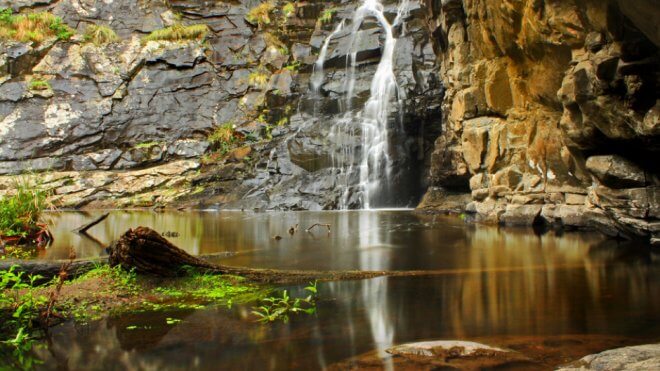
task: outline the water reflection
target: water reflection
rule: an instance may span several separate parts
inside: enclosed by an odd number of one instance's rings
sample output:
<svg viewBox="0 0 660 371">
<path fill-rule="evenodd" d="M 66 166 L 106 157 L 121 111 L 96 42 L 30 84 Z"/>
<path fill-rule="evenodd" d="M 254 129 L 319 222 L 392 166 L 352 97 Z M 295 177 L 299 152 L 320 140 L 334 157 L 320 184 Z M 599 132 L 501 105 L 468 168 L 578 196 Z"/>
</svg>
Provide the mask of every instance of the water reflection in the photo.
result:
<svg viewBox="0 0 660 371">
<path fill-rule="evenodd" d="M 337 259 L 340 263 L 319 261 L 318 266 L 349 266 L 367 269 L 437 268 L 441 274 L 429 277 L 383 278 L 361 281 L 321 283 L 317 316 L 296 317 L 288 324 L 260 325 L 248 318 L 249 308 L 235 308 L 231 311 L 215 308 L 196 311 L 123 316 L 87 326 L 66 325 L 55 329 L 49 353 L 44 350 L 45 368 L 127 369 L 321 369 L 373 349 L 384 349 L 394 344 L 430 339 L 477 339 L 485 337 L 496 343 L 505 337 L 520 339 L 530 336 L 546 339 L 563 336 L 562 341 L 547 340 L 544 344 L 555 344 L 561 352 L 570 350 L 576 357 L 617 345 L 660 341 L 660 296 L 660 258 L 647 247 L 601 239 L 597 236 L 576 234 L 538 236 L 522 230 L 509 232 L 491 228 L 474 228 L 426 217 L 361 214 L 334 213 L 326 216 L 333 222 L 333 235 L 309 237 L 306 241 L 322 241 L 310 248 L 289 239 L 288 251 L 281 246 L 264 248 L 271 266 L 314 267 L 315 259 Z M 231 259 L 247 264 L 260 265 L 259 253 L 249 253 Z M 165 325 L 165 317 L 182 318 L 183 322 L 175 326 Z M 273 220 L 270 229 L 290 224 L 291 220 Z M 340 228 L 355 230 L 355 235 L 334 236 Z M 150 329 L 128 330 L 130 325 L 148 325 Z M 302 287 L 289 287 L 296 295 L 303 295 Z M 591 336 L 587 347 L 579 344 L 585 336 Z M 296 258 L 296 254 L 314 255 L 312 259 Z M 360 241 L 354 245 L 344 245 L 340 241 Z M 407 224 L 409 217 L 417 222 Z"/>
</svg>

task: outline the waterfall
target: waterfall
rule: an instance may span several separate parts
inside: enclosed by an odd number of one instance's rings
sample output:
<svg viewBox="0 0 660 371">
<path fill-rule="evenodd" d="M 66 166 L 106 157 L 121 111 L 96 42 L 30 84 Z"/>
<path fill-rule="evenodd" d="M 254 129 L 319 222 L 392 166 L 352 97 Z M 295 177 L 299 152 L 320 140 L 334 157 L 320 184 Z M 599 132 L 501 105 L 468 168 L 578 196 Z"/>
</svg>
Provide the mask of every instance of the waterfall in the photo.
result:
<svg viewBox="0 0 660 371">
<path fill-rule="evenodd" d="M 311 88 L 315 95 L 318 95 L 324 78 L 324 66 L 326 58 L 329 45 L 332 39 L 343 29 L 345 21 L 343 19 L 337 26 L 331 34 L 327 37 L 322 46 L 321 50 L 317 59 L 314 65 L 311 80 Z"/>
<path fill-rule="evenodd" d="M 401 101 L 393 99 L 398 95 L 398 88 L 393 67 L 396 42 L 393 32 L 393 26 L 403 23 L 408 7 L 408 0 L 403 0 L 399 5 L 397 16 L 392 24 L 385 18 L 383 5 L 379 0 L 364 0 L 353 15 L 350 39 L 347 55 L 344 87 L 345 95 L 344 114 L 335 120 L 331 132 L 332 139 L 338 147 L 333 156 L 333 164 L 338 173 L 338 185 L 344 187 L 344 191 L 338 202 L 339 209 L 347 209 L 358 202 L 363 209 L 369 209 L 378 193 L 389 180 L 392 167 L 389 144 L 390 128 L 389 119 L 393 100 L 399 105 L 398 110 L 402 112 Z M 357 57 L 356 45 L 362 35 L 360 28 L 367 17 L 372 17 L 377 21 L 383 32 L 384 40 L 381 57 L 370 85 L 370 96 L 362 108 L 358 110 L 353 110 L 352 103 L 355 88 Z M 326 40 L 314 68 L 311 87 L 317 94 L 323 82 L 323 67 L 330 42 L 344 27 L 343 20 Z M 359 139 L 359 149 L 355 151 L 356 139 Z M 357 193 L 359 199 L 351 198 Z"/>
</svg>

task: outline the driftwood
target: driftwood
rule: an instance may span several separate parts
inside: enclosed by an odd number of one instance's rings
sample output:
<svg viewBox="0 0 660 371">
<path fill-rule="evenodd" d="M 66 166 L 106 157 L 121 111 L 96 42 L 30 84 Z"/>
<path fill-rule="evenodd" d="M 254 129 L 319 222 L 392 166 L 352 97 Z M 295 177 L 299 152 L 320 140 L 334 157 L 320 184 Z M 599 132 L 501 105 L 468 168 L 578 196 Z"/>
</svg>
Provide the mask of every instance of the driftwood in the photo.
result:
<svg viewBox="0 0 660 371">
<path fill-rule="evenodd" d="M 315 224 L 314 224 L 308 228 L 307 227 L 306 232 L 311 232 L 311 230 L 315 227 L 326 227 L 328 232 L 328 235 L 331 231 L 331 225 L 329 224 L 325 224 L 317 223 Z"/>
<path fill-rule="evenodd" d="M 76 233 L 89 236 L 87 232 L 89 229 L 100 223 L 104 220 L 109 216 L 109 213 L 105 213 L 91 222 L 88 223 L 74 230 Z"/>
</svg>

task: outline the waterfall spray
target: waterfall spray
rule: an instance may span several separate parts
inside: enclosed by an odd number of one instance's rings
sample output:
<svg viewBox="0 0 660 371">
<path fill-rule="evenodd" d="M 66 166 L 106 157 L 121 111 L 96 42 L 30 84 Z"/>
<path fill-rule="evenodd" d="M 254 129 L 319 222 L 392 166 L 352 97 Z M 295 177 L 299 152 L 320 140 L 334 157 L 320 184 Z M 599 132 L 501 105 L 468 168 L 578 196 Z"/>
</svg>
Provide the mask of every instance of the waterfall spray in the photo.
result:
<svg viewBox="0 0 660 371">
<path fill-rule="evenodd" d="M 383 5 L 379 0 L 364 0 L 354 13 L 352 21 L 352 30 L 347 54 L 344 89 L 345 93 L 344 116 L 335 121 L 331 134 L 339 147 L 333 158 L 334 167 L 338 169 L 338 184 L 345 188 L 337 206 L 341 209 L 346 209 L 356 202 L 350 200 L 352 193 L 359 192 L 359 203 L 362 208 L 369 209 L 383 184 L 388 182 L 392 167 L 389 151 L 389 116 L 392 109 L 392 102 L 397 94 L 398 88 L 393 66 L 396 41 L 393 32 L 393 27 L 402 23 L 407 13 L 408 0 L 404 0 L 400 3 L 396 18 L 392 24 L 385 18 Z M 384 41 L 381 58 L 371 83 L 369 98 L 361 110 L 353 111 L 352 104 L 354 93 L 357 58 L 356 46 L 362 34 L 360 28 L 367 17 L 374 17 L 384 32 Z M 326 39 L 316 64 L 312 78 L 312 87 L 317 94 L 323 80 L 322 69 L 331 39 L 344 28 L 343 20 L 331 35 Z M 354 151 L 356 135 L 360 138 L 360 151 Z M 403 102 L 395 101 L 399 106 Z"/>
</svg>

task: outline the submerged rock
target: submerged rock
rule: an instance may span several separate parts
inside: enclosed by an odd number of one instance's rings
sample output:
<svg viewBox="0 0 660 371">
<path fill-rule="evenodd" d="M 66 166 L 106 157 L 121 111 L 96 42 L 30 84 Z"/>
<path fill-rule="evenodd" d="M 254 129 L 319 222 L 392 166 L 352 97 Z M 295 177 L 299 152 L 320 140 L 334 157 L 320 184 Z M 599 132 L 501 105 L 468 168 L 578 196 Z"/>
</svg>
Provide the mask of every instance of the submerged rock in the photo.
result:
<svg viewBox="0 0 660 371">
<path fill-rule="evenodd" d="M 606 351 L 596 354 L 589 355 L 570 365 L 559 368 L 558 371 L 598 370 L 606 371 L 605 370 L 635 371 L 660 370 L 660 344 L 644 345 L 620 348 Z"/>
</svg>

